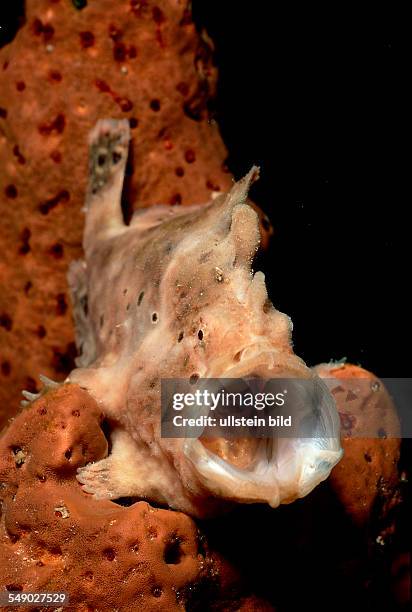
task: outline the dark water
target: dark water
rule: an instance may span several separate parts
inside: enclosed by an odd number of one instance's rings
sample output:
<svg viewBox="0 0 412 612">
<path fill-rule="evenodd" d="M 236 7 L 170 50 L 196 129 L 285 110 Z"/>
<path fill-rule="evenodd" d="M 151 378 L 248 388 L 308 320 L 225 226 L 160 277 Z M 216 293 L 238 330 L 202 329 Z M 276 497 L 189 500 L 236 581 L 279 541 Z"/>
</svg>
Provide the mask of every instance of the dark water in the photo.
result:
<svg viewBox="0 0 412 612">
<path fill-rule="evenodd" d="M 345 357 L 384 377 L 410 376 L 410 298 L 406 296 L 410 264 L 407 174 L 404 132 L 406 121 L 406 45 L 405 16 L 388 1 L 372 8 L 361 3 L 342 6 L 267 2 L 260 0 L 251 3 L 213 0 L 193 3 L 197 24 L 206 26 L 216 45 L 216 55 L 220 73 L 217 118 L 229 151 L 229 166 L 238 178 L 257 162 L 261 167 L 261 179 L 253 188 L 253 197 L 270 216 L 277 232 L 264 266 L 274 304 L 293 318 L 295 350 L 310 364 Z"/>
</svg>

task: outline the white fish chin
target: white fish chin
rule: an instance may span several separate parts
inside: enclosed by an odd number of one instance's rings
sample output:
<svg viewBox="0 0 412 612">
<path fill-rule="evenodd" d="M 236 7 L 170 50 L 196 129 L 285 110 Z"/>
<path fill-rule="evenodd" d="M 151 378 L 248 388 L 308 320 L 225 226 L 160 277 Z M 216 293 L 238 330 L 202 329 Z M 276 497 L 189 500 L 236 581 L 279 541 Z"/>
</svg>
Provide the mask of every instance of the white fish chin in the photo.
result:
<svg viewBox="0 0 412 612">
<path fill-rule="evenodd" d="M 319 395 L 318 407 L 320 416 L 315 428 L 311 433 L 312 437 L 298 438 L 286 437 L 229 439 L 217 438 L 207 438 L 188 439 L 184 442 L 183 451 L 187 459 L 193 466 L 202 485 L 210 491 L 214 496 L 242 503 L 267 503 L 273 507 L 292 502 L 307 495 L 321 482 L 327 478 L 333 468 L 341 458 L 343 453 L 340 443 L 340 424 L 334 401 L 323 383 L 319 379 L 314 381 Z"/>
<path fill-rule="evenodd" d="M 323 449 L 319 447 L 319 441 L 315 439 L 293 440 L 282 440 L 275 453 L 269 454 L 273 447 L 267 440 L 260 440 L 255 454 L 249 466 L 240 467 L 209 449 L 198 438 L 185 441 L 184 454 L 193 465 L 202 484 L 215 496 L 243 503 L 267 503 L 274 508 L 283 503 L 289 503 L 310 493 L 317 485 L 328 477 L 332 469 L 342 457 L 342 451 L 335 439 L 323 440 L 328 448 Z"/>
</svg>

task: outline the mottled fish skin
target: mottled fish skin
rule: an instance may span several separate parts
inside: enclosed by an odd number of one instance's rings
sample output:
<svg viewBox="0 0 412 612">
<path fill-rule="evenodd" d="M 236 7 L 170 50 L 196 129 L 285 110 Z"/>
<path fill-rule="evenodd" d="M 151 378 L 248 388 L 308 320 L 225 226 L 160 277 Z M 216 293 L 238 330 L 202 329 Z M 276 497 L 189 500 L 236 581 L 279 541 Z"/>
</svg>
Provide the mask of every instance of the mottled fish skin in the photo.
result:
<svg viewBox="0 0 412 612">
<path fill-rule="evenodd" d="M 160 382 L 162 378 L 231 377 L 253 374 L 268 378 L 278 376 L 313 378 L 314 374 L 291 350 L 291 319 L 275 309 L 268 299 L 263 273 L 250 270 L 259 242 L 258 216 L 247 203 L 248 189 L 259 173 L 255 167 L 228 192 L 203 205 L 186 207 L 160 205 L 136 212 L 128 226 L 124 224 L 120 203 L 130 135 L 127 121 L 101 120 L 90 134 L 90 177 L 85 206 L 84 262 L 72 262 L 69 274 L 76 326 L 76 340 L 81 353 L 68 380 L 88 389 L 100 404 L 112 427 L 112 448 L 109 457 L 79 470 L 78 479 L 87 491 L 99 498 L 116 498 L 126 496 L 145 498 L 200 516 L 212 515 L 226 501 L 267 502 L 274 506 L 304 495 L 328 475 L 341 453 L 338 443 L 331 442 L 319 460 L 323 467 L 307 481 L 304 460 L 297 458 L 295 467 L 283 480 L 274 460 L 258 473 L 238 468 L 207 449 L 199 440 L 163 439 L 160 435 Z M 327 409 L 334 413 L 333 400 Z"/>
</svg>

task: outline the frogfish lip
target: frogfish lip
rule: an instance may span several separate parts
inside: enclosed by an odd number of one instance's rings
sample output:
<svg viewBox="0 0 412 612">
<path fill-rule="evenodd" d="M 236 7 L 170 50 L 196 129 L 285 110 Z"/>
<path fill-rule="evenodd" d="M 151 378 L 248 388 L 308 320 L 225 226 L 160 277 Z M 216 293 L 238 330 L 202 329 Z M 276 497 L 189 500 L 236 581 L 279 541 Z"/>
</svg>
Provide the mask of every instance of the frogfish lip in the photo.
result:
<svg viewBox="0 0 412 612">
<path fill-rule="evenodd" d="M 197 438 L 185 439 L 183 446 L 184 455 L 191 464 L 202 485 L 214 496 L 243 503 L 267 503 L 274 508 L 283 503 L 289 503 L 308 494 L 322 481 L 326 479 L 343 454 L 340 443 L 340 423 L 334 400 L 325 384 L 306 367 L 303 378 L 310 380 L 314 394 L 316 418 L 304 437 L 282 437 L 275 434 L 271 437 L 247 437 L 232 439 L 221 437 L 207 437 L 202 434 Z M 230 378 L 235 374 L 246 376 L 247 369 L 249 377 L 258 377 L 271 374 L 271 378 L 298 378 L 296 368 L 285 370 L 257 366 L 253 368 L 238 368 L 224 376 Z"/>
</svg>

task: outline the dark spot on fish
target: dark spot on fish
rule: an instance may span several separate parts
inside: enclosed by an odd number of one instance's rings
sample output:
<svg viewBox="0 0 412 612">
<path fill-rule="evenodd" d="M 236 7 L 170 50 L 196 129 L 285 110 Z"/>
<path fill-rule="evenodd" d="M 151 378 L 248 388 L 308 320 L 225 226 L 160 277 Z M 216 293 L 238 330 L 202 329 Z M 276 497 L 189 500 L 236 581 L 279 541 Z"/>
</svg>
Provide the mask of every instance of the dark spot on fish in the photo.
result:
<svg viewBox="0 0 412 612">
<path fill-rule="evenodd" d="M 155 112 L 159 112 L 161 107 L 160 102 L 158 99 L 152 99 L 150 103 L 150 106 L 151 110 Z"/>
<path fill-rule="evenodd" d="M 162 11 L 159 7 L 155 6 L 154 6 L 152 10 L 152 14 L 154 22 L 159 25 L 165 21 L 165 19 L 164 15 Z"/>
<path fill-rule="evenodd" d="M 348 432 L 350 432 L 355 424 L 356 422 L 356 417 L 352 415 L 345 413 L 339 412 L 339 415 L 342 429 Z"/>
<path fill-rule="evenodd" d="M 29 228 L 25 227 L 21 233 L 21 241 L 22 243 L 19 249 L 19 253 L 24 255 L 31 251 L 29 241 L 31 236 L 31 232 Z"/>
<path fill-rule="evenodd" d="M 48 42 L 53 38 L 55 31 L 52 25 L 50 24 L 46 24 L 44 25 L 43 26 L 43 36 L 44 42 Z"/>
<path fill-rule="evenodd" d="M 105 556 L 107 560 L 112 561 L 116 558 L 116 556 L 115 551 L 111 548 L 107 548 L 103 551 L 103 555 Z"/>
<path fill-rule="evenodd" d="M 61 203 L 67 202 L 70 200 L 70 196 L 69 192 L 64 189 L 52 198 L 43 202 L 39 206 L 39 210 L 42 215 L 47 215 L 54 208 Z"/>
<path fill-rule="evenodd" d="M 272 305 L 269 299 L 266 299 L 263 305 L 263 311 L 266 315 L 272 309 Z"/>
<path fill-rule="evenodd" d="M 118 104 L 123 112 L 127 112 L 131 111 L 133 107 L 133 103 L 128 99 L 124 97 L 115 97 L 115 100 Z"/>
<path fill-rule="evenodd" d="M 9 376 L 11 372 L 11 366 L 10 362 L 6 361 L 3 361 L 1 364 L 1 371 L 4 376 Z"/>
<path fill-rule="evenodd" d="M 194 150 L 190 149 L 186 150 L 186 151 L 184 156 L 187 163 L 194 163 L 196 159 L 196 156 Z"/>
<path fill-rule="evenodd" d="M 59 203 L 63 203 L 67 202 L 70 198 L 70 193 L 66 190 L 61 190 L 57 195 L 42 203 L 38 207 L 41 214 L 46 215 L 51 210 L 56 207 Z"/>
<path fill-rule="evenodd" d="M 113 56 L 115 61 L 119 62 L 123 62 L 125 61 L 127 56 L 127 52 L 126 45 L 122 42 L 116 42 L 113 49 Z"/>
<path fill-rule="evenodd" d="M 105 93 L 110 93 L 110 91 L 111 91 L 109 86 L 105 81 L 98 79 L 96 79 L 95 82 L 96 87 L 98 88 L 100 92 Z"/>
<path fill-rule="evenodd" d="M 7 331 L 11 331 L 13 324 L 13 322 L 10 316 L 6 313 L 2 313 L 1 315 L 0 313 L 0 327 L 2 327 Z"/>
<path fill-rule="evenodd" d="M 57 301 L 56 310 L 57 315 L 62 316 L 66 313 L 68 306 L 67 307 L 66 297 L 64 293 L 58 293 L 56 297 L 56 303 Z"/>
<path fill-rule="evenodd" d="M 352 401 L 357 399 L 357 395 L 351 390 L 348 390 L 347 397 L 346 395 L 346 400 L 347 402 Z"/>
<path fill-rule="evenodd" d="M 62 76 L 60 72 L 55 70 L 51 70 L 49 73 L 49 77 L 52 82 L 61 82 L 62 80 Z"/>
<path fill-rule="evenodd" d="M 112 155 L 112 160 L 114 164 L 116 164 L 122 159 L 122 155 L 119 153 L 115 151 L 114 151 Z"/>
<path fill-rule="evenodd" d="M 55 150 L 50 153 L 50 158 L 51 158 L 53 162 L 58 164 L 61 163 L 62 157 L 61 153 L 59 151 Z"/>
<path fill-rule="evenodd" d="M 182 203 L 182 197 L 180 193 L 176 193 L 170 198 L 169 203 L 172 205 L 178 205 Z"/>
<path fill-rule="evenodd" d="M 55 118 L 55 119 L 48 123 L 44 123 L 38 126 L 38 130 L 41 135 L 45 136 L 49 136 L 52 132 L 56 132 L 58 134 L 62 134 L 65 128 L 66 124 L 66 119 L 64 114 L 60 112 Z"/>
<path fill-rule="evenodd" d="M 13 148 L 13 154 L 17 159 L 19 164 L 24 165 L 26 162 L 26 160 L 24 156 L 22 155 L 18 145 L 15 145 Z"/>
<path fill-rule="evenodd" d="M 79 33 L 80 41 L 82 48 L 86 49 L 87 48 L 94 46 L 95 42 L 95 37 L 93 33 L 89 31 L 84 31 Z"/>
<path fill-rule="evenodd" d="M 121 39 L 123 32 L 114 24 L 110 24 L 109 27 L 108 32 L 109 30 L 109 36 L 113 41 L 117 41 Z"/>
<path fill-rule="evenodd" d="M 208 261 L 209 260 L 212 253 L 212 251 L 208 251 L 200 255 L 199 259 L 199 263 L 204 263 Z"/>
<path fill-rule="evenodd" d="M 18 193 L 17 189 L 14 184 L 9 184 L 11 185 L 6 186 L 5 190 L 4 190 L 6 197 L 10 199 L 14 199 L 17 197 Z"/>
<path fill-rule="evenodd" d="M 214 184 L 211 180 L 207 180 L 206 183 L 207 190 L 208 189 L 212 191 L 220 191 L 220 186 L 215 183 Z"/>
<path fill-rule="evenodd" d="M 50 253 L 53 257 L 57 259 L 61 259 L 63 257 L 64 251 L 63 245 L 60 243 L 54 243 L 50 248 Z"/>
<path fill-rule="evenodd" d="M 43 338 L 45 337 L 47 333 L 45 328 L 43 325 L 39 325 L 37 329 L 37 335 L 39 338 Z"/>
</svg>

